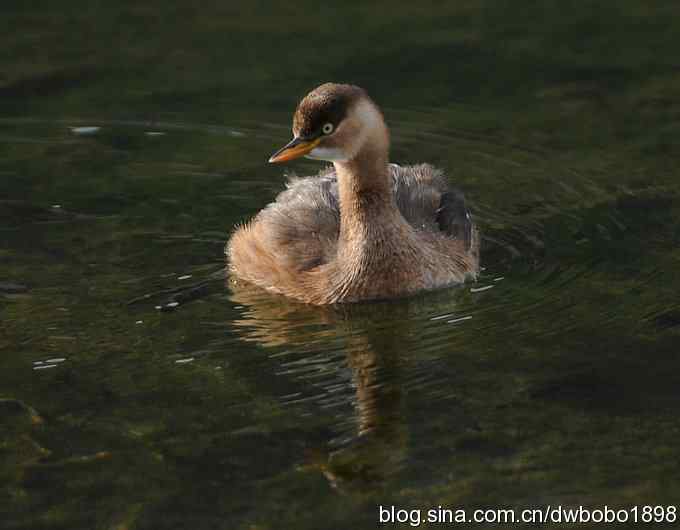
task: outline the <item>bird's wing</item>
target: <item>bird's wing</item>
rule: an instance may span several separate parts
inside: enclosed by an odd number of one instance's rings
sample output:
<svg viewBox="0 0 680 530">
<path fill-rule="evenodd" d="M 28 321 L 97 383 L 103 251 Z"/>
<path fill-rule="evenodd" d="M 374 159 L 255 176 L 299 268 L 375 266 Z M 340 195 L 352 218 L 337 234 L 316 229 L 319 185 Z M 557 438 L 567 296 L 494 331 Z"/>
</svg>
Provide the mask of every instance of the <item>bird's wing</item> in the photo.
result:
<svg viewBox="0 0 680 530">
<path fill-rule="evenodd" d="M 260 238 L 267 242 L 267 247 L 282 266 L 295 270 L 308 270 L 328 261 L 334 255 L 339 235 L 340 218 L 336 176 L 332 170 L 327 170 L 314 177 L 289 177 L 286 190 L 280 193 L 275 200 L 259 213 L 252 226 L 258 230 Z"/>
<path fill-rule="evenodd" d="M 462 192 L 450 188 L 442 171 L 427 164 L 402 167 L 392 163 L 390 166 L 397 203 L 402 214 L 411 225 L 418 229 L 436 232 L 442 232 L 447 235 L 464 241 L 466 250 L 470 249 L 473 229 L 471 221 Z"/>
<path fill-rule="evenodd" d="M 455 238 L 463 241 L 465 250 L 470 251 L 472 244 L 473 227 L 470 215 L 466 205 L 463 193 L 458 190 L 452 190 L 445 193 L 441 196 L 440 206 L 437 211 L 436 221 L 441 230 Z"/>
</svg>

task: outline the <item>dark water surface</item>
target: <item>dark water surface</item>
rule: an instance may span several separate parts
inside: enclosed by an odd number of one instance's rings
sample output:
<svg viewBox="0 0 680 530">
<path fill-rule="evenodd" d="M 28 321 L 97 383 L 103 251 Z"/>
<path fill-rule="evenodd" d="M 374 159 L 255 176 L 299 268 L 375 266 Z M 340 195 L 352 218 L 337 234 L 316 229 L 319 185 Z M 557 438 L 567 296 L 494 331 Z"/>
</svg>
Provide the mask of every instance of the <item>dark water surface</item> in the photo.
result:
<svg viewBox="0 0 680 530">
<path fill-rule="evenodd" d="M 680 6 L 675 2 L 549 2 L 517 4 L 508 1 L 347 3 L 335 8 L 312 2 L 202 5 L 186 2 L 74 2 L 11 2 L 0 9 L 7 28 L 0 37 L 0 528 L 6 529 L 340 529 L 377 527 L 378 504 L 412 508 L 666 505 L 680 499 L 680 168 Z M 223 247 L 231 228 L 263 207 L 284 185 L 283 169 L 264 164 L 270 153 L 288 139 L 291 113 L 303 93 L 326 80 L 361 83 L 383 108 L 393 133 L 393 161 L 436 163 L 466 193 L 483 236 L 483 273 L 477 283 L 403 300 L 326 308 L 308 307 L 231 282 L 224 274 Z M 307 160 L 290 166 L 291 172 L 314 173 L 320 165 Z"/>
</svg>

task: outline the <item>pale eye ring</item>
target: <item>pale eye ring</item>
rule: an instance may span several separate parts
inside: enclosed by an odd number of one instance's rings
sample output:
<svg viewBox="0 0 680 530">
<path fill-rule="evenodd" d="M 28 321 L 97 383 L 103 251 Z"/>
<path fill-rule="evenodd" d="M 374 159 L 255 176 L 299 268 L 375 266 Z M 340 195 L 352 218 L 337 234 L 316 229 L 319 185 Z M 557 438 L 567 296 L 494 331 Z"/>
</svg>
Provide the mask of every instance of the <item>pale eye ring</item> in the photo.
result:
<svg viewBox="0 0 680 530">
<path fill-rule="evenodd" d="M 327 135 L 332 133 L 334 129 L 334 127 L 332 123 L 327 123 L 323 125 L 322 130 L 323 134 Z"/>
</svg>

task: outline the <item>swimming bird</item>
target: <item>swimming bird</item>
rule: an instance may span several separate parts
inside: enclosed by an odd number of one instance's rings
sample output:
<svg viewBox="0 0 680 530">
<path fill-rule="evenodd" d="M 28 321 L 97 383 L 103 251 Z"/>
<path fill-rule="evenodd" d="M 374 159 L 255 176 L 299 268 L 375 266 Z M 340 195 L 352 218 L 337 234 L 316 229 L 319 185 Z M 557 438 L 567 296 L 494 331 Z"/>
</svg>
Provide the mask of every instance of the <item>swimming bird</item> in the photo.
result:
<svg viewBox="0 0 680 530">
<path fill-rule="evenodd" d="M 479 267 L 479 236 L 460 192 L 449 188 L 443 172 L 427 164 L 402 167 L 389 162 L 389 132 L 380 109 L 362 88 L 353 85 L 326 83 L 313 90 L 300 101 L 293 118 L 293 139 L 268 159 L 273 164 L 303 157 L 332 162 L 332 166 L 311 177 L 291 177 L 286 188 L 250 222 L 237 228 L 225 247 L 231 275 L 268 290 L 312 304 L 326 304 L 407 296 L 421 291 L 457 284 L 476 277 Z"/>
</svg>

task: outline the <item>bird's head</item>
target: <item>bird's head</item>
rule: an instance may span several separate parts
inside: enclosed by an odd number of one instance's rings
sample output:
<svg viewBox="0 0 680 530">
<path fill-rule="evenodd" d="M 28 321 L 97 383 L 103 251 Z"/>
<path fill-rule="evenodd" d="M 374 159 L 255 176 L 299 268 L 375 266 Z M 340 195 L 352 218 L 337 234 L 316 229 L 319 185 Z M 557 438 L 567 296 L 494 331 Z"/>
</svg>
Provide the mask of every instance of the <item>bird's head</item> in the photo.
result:
<svg viewBox="0 0 680 530">
<path fill-rule="evenodd" d="M 368 142 L 387 142 L 387 131 L 381 112 L 362 88 L 352 85 L 327 83 L 320 86 L 305 96 L 298 105 L 293 120 L 293 140 L 275 153 L 268 161 L 273 163 L 284 162 L 304 156 L 310 158 L 334 162 L 345 162 L 353 159 L 364 147 Z"/>
</svg>

